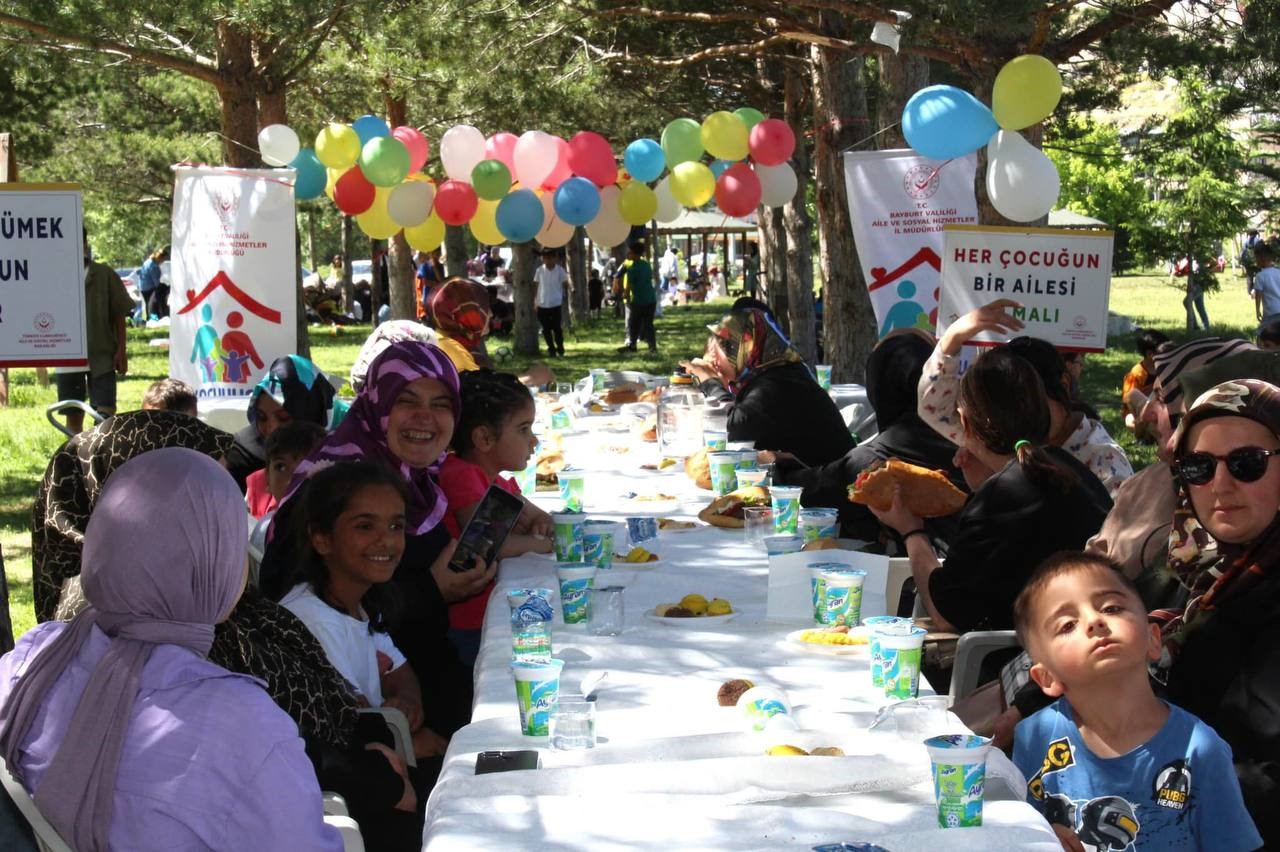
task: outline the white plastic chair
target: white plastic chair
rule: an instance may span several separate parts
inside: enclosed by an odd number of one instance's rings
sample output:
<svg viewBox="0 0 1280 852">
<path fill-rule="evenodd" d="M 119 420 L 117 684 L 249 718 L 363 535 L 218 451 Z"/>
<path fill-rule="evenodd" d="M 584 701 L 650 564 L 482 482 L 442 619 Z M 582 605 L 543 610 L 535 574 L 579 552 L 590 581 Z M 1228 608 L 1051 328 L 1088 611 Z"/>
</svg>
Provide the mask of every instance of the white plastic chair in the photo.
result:
<svg viewBox="0 0 1280 852">
<path fill-rule="evenodd" d="M 359 713 L 380 714 L 393 733 L 394 748 L 404 760 L 407 765 L 413 767 L 417 766 L 416 758 L 414 754 L 412 737 L 407 718 L 401 710 L 391 707 L 381 707 L 377 708 L 361 708 Z"/>
<path fill-rule="evenodd" d="M 974 691 L 977 687 L 982 663 L 989 654 L 1003 649 L 1019 647 L 1015 631 L 1011 630 L 994 630 L 990 631 L 973 631 L 959 635 L 953 666 L 949 697 L 952 704 Z"/>
<path fill-rule="evenodd" d="M 5 790 L 29 824 L 32 829 L 41 852 L 73 852 L 72 847 L 63 840 L 54 828 L 39 811 L 33 799 L 18 780 L 12 775 L 4 761 L 0 757 L 0 780 Z"/>
<path fill-rule="evenodd" d="M 343 841 L 344 852 L 364 852 L 365 848 L 358 824 L 348 816 L 334 815 L 327 815 L 323 818 L 325 823 L 338 829 Z"/>
<path fill-rule="evenodd" d="M 913 576 L 909 558 L 905 557 L 890 557 L 885 592 L 887 614 L 896 616 L 904 585 Z"/>
</svg>

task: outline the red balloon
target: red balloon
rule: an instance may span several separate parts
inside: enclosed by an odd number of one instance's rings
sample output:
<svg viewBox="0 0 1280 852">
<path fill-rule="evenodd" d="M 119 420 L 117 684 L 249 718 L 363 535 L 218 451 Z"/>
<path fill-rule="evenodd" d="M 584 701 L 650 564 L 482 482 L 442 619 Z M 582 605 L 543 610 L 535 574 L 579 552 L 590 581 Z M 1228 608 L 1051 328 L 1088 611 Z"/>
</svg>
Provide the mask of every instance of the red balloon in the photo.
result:
<svg viewBox="0 0 1280 852">
<path fill-rule="evenodd" d="M 563 138 L 555 137 L 557 143 L 559 154 L 557 162 L 552 172 L 544 181 L 541 188 L 549 190 L 553 190 L 574 174 L 569 165 L 569 145 Z"/>
<path fill-rule="evenodd" d="M 610 185 L 617 181 L 617 167 L 613 152 L 607 140 L 599 134 L 588 131 L 579 131 L 568 143 L 568 166 L 574 174 L 589 179 L 598 187 Z"/>
<path fill-rule="evenodd" d="M 429 156 L 429 144 L 426 136 L 415 128 L 404 126 L 399 126 L 392 130 L 391 135 L 405 145 L 409 153 L 410 159 L 410 173 L 422 170 Z"/>
<path fill-rule="evenodd" d="M 498 132 L 487 139 L 484 147 L 485 159 L 491 159 L 498 160 L 504 163 L 513 176 L 516 172 L 514 157 L 514 150 L 519 138 L 510 132 Z"/>
<path fill-rule="evenodd" d="M 478 207 L 478 197 L 470 184 L 460 181 L 450 179 L 442 182 L 436 190 L 434 205 L 434 210 L 441 220 L 449 225 L 463 225 L 470 221 Z"/>
<path fill-rule="evenodd" d="M 364 176 L 358 166 L 353 166 L 335 182 L 333 197 L 336 206 L 346 215 L 357 215 L 371 209 L 376 196 L 376 189 Z"/>
<path fill-rule="evenodd" d="M 762 193 L 762 186 L 758 177 L 747 163 L 736 163 L 724 171 L 716 182 L 715 197 L 720 210 L 729 216 L 743 216 L 754 210 L 760 204 Z"/>
<path fill-rule="evenodd" d="M 792 129 L 786 122 L 779 119 L 767 119 L 758 123 L 750 130 L 748 143 L 751 156 L 756 163 L 767 166 L 777 166 L 788 160 L 794 151 L 796 142 Z"/>
</svg>

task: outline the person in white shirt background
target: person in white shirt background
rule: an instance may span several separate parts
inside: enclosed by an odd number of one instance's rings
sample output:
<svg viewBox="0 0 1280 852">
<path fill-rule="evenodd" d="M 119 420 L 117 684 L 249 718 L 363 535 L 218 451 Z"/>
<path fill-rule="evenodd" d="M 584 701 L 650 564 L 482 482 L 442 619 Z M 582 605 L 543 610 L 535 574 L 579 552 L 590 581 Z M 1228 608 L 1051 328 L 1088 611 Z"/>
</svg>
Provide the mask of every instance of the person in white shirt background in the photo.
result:
<svg viewBox="0 0 1280 852">
<path fill-rule="evenodd" d="M 542 255 L 543 265 L 535 269 L 534 278 L 536 286 L 535 304 L 537 317 L 550 356 L 564 355 L 564 349 L 561 308 L 564 300 L 568 277 L 565 268 L 558 263 L 557 251 L 545 248 Z"/>
</svg>

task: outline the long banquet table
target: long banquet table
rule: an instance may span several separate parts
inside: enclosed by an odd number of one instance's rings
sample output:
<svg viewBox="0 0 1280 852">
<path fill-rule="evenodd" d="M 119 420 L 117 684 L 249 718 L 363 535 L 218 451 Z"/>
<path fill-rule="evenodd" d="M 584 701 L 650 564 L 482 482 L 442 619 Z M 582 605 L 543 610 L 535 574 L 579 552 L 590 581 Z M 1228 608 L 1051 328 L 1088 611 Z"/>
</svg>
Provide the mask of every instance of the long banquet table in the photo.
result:
<svg viewBox="0 0 1280 852">
<path fill-rule="evenodd" d="M 597 748 L 584 751 L 553 751 L 546 740 L 521 737 L 509 664 L 511 636 L 505 590 L 529 586 L 556 587 L 552 557 L 532 555 L 504 560 L 486 616 L 476 673 L 473 721 L 454 735 L 427 811 L 423 846 L 432 849 L 792 849 L 842 841 L 877 843 L 887 849 L 1060 849 L 1049 826 L 1023 799 L 1023 780 L 1002 754 L 991 754 L 982 828 L 938 829 L 927 753 L 919 740 L 900 739 L 890 725 L 867 730 L 886 699 L 870 686 L 866 654 L 836 657 L 809 653 L 786 642 L 786 633 L 804 626 L 766 620 L 768 560 L 745 543 L 743 532 L 701 525 L 695 529 L 661 533 L 661 560 L 646 567 L 618 563 L 596 583 L 625 586 L 626 628 L 618 637 L 593 637 L 582 626 L 564 626 L 557 611 L 553 635 L 555 657 L 564 661 L 561 693 L 577 693 L 584 678 L 607 671 L 597 697 Z M 665 472 L 640 470 L 640 463 L 658 461 L 655 445 L 639 443 L 609 418 L 580 418 L 583 431 L 562 438 L 568 464 L 588 470 L 585 499 L 588 517 L 620 519 L 645 514 L 691 519 L 712 497 L 696 487 L 679 466 Z M 801 731 L 749 733 L 737 708 L 719 706 L 715 695 L 722 681 L 741 677 L 785 690 Z M 657 605 L 694 592 L 730 600 L 739 617 L 716 628 L 681 618 L 655 622 L 645 616 Z M 538 749 L 542 769 L 475 776 L 474 765 L 479 751 Z M 768 745 L 842 747 L 845 757 L 764 756 Z M 557 493 L 535 498 L 547 510 L 559 510 Z M 639 501 L 632 496 L 673 495 L 674 501 Z M 950 716 L 951 731 L 964 729 Z"/>
</svg>

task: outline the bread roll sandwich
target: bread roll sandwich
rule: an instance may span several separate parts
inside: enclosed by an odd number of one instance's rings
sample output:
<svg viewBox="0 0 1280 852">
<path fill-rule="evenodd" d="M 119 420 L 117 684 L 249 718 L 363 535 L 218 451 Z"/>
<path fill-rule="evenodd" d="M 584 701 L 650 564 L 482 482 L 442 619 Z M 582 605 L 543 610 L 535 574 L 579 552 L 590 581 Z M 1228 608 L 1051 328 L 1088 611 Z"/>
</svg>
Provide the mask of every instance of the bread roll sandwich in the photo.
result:
<svg viewBox="0 0 1280 852">
<path fill-rule="evenodd" d="M 769 490 L 760 486 L 748 486 L 712 500 L 710 504 L 699 513 L 698 518 L 706 523 L 725 528 L 735 528 L 740 529 L 744 527 L 744 510 L 749 507 L 770 506 Z"/>
<path fill-rule="evenodd" d="M 895 484 L 900 484 L 903 504 L 910 512 L 922 518 L 937 517 L 952 514 L 962 508 L 967 498 L 943 473 L 895 459 L 891 459 L 876 464 L 862 472 L 848 490 L 849 500 L 854 503 L 867 505 L 879 511 L 888 511 L 892 506 Z"/>
</svg>

